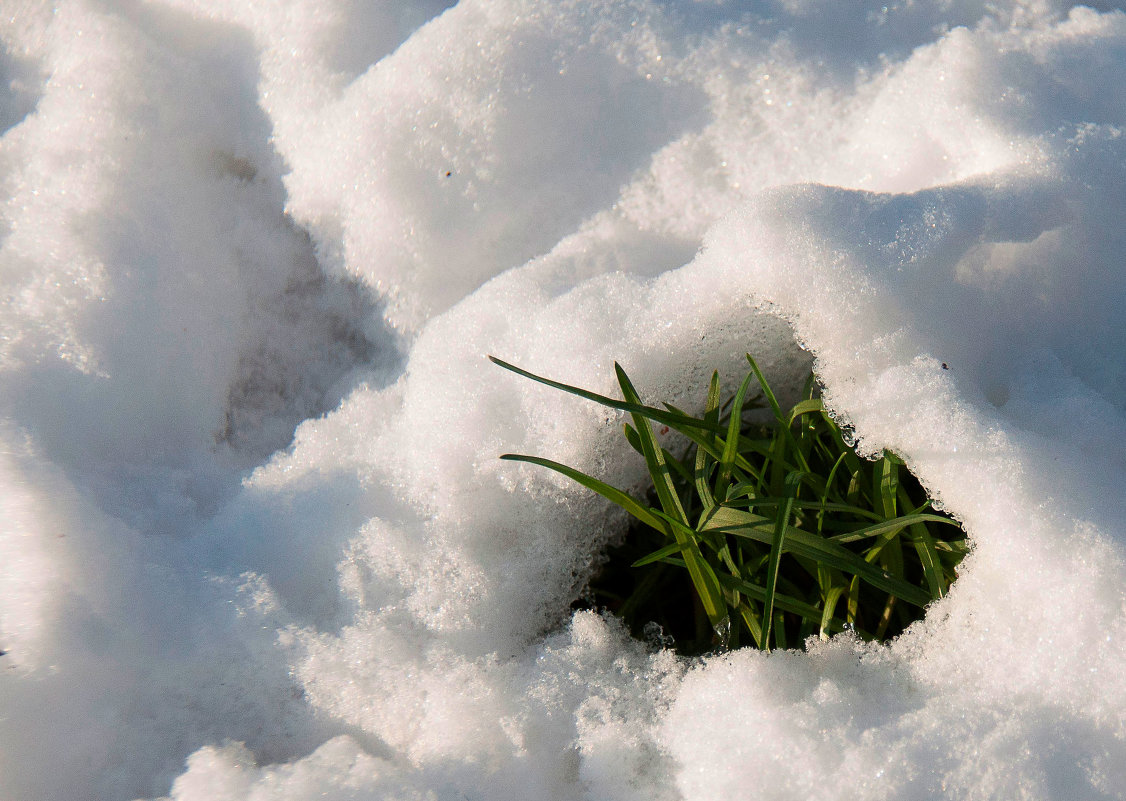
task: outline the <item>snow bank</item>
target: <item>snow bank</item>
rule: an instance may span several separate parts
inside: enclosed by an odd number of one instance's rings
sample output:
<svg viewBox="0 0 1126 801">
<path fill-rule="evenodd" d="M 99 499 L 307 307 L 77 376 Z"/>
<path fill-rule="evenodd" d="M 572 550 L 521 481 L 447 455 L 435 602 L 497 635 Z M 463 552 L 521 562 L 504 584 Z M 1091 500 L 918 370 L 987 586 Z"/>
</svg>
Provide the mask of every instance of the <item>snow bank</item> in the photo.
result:
<svg viewBox="0 0 1126 801">
<path fill-rule="evenodd" d="M 296 2 L 268 9 L 234 1 L 23 4 L 0 23 L 0 650 L 0 798 L 367 799 L 1101 798 L 1121 792 L 1126 754 L 1123 614 L 1126 451 L 1123 189 L 1126 179 L 1126 14 L 1046 2 L 905 4 L 658 2 Z M 644 473 L 617 433 L 617 415 L 499 371 L 485 354 L 606 392 L 617 359 L 648 397 L 698 406 L 712 368 L 734 379 L 750 350 L 785 392 L 814 364 L 832 406 L 871 451 L 893 447 L 975 541 L 955 589 L 897 642 L 875 648 L 842 636 L 801 653 L 738 652 L 691 664 L 632 640 L 612 619 L 567 611 L 623 522 L 601 502 L 547 471 L 495 459 L 503 451 L 543 454 L 629 486 Z"/>
</svg>

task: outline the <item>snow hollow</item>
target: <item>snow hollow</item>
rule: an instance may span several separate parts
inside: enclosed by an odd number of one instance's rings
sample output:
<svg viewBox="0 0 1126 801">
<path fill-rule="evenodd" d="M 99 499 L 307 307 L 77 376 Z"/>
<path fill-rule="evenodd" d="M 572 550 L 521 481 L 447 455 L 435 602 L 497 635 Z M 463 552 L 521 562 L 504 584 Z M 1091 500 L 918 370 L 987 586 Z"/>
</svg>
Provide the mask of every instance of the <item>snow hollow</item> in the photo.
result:
<svg viewBox="0 0 1126 801">
<path fill-rule="evenodd" d="M 393 800 L 397 801 L 1118 798 L 1126 779 L 1126 135 L 1126 16 L 1109 2 L 1090 8 L 1057 1 L 611 0 L 303 0 L 265 5 L 240 0 L 6 0 L 0 33 L 0 799 Z M 736 652 L 691 662 L 632 640 L 612 618 L 568 611 L 624 521 L 599 499 L 547 471 L 497 460 L 505 450 L 544 455 L 627 487 L 642 480 L 645 466 L 619 440 L 620 417 L 499 370 L 485 355 L 609 394 L 617 359 L 647 397 L 699 408 L 713 368 L 730 384 L 752 352 L 778 387 L 793 386 L 812 363 L 832 407 L 870 452 L 893 447 L 945 509 L 963 521 L 974 546 L 950 595 L 887 647 L 842 635 L 802 652 Z"/>
</svg>

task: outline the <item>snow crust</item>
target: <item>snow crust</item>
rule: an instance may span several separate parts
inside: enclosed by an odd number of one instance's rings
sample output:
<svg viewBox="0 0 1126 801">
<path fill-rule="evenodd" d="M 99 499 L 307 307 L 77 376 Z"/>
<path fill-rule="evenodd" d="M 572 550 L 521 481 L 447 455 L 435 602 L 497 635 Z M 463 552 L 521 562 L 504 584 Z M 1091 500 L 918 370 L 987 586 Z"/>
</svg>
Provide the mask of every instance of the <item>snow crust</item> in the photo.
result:
<svg viewBox="0 0 1126 801">
<path fill-rule="evenodd" d="M 457 3 L 300 0 L 266 6 L 233 0 L 13 3 L 0 19 L 0 799 L 685 799 L 1117 798 L 1126 784 L 1126 498 L 1126 227 L 1126 14 L 1056 2 L 803 2 L 487 0 Z M 951 594 L 890 646 L 869 646 L 843 635 L 799 653 L 736 652 L 690 663 L 632 639 L 611 617 L 568 611 L 624 521 L 603 503 L 552 473 L 495 458 L 507 451 L 544 455 L 630 486 L 644 471 L 618 435 L 618 415 L 498 370 L 486 354 L 607 393 L 619 360 L 647 397 L 699 407 L 711 370 L 738 377 L 748 351 L 785 393 L 814 365 L 830 404 L 870 452 L 892 447 L 972 536 L 974 547 Z"/>
</svg>

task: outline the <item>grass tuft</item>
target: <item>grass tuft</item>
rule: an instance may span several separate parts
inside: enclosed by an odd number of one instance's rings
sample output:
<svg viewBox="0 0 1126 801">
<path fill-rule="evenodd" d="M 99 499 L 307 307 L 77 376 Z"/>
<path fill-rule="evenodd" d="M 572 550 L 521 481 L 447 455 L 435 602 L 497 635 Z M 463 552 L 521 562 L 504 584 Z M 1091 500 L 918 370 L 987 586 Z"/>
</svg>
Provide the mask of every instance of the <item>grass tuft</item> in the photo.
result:
<svg viewBox="0 0 1126 801">
<path fill-rule="evenodd" d="M 643 501 L 588 475 L 543 457 L 505 454 L 502 459 L 533 463 L 561 473 L 625 509 L 635 519 L 623 544 L 611 550 L 609 562 L 590 586 L 588 603 L 620 615 L 636 636 L 674 643 L 680 653 L 695 654 L 752 644 L 764 650 L 802 645 L 809 636 L 827 637 L 846 628 L 869 640 L 889 640 L 923 615 L 927 604 L 945 595 L 967 550 L 966 534 L 955 520 L 932 510 L 924 491 L 899 458 L 888 451 L 873 461 L 860 457 L 822 404 L 812 374 L 801 399 L 789 410 L 783 410 L 754 359 L 747 355 L 751 370 L 728 403 L 723 403 L 718 373 L 712 375 L 703 417 L 693 417 L 668 404 L 664 409 L 644 405 L 623 368 L 615 365 L 622 401 L 538 376 L 490 356 L 495 364 L 532 380 L 630 414 L 632 423 L 622 426 L 626 441 L 644 457 L 653 486 Z M 679 433 L 687 443 L 678 455 L 663 448 L 650 426 L 654 422 Z M 745 422 L 745 409 L 766 407 L 774 419 L 766 425 Z M 759 397 L 748 400 L 751 384 L 757 384 Z"/>
</svg>

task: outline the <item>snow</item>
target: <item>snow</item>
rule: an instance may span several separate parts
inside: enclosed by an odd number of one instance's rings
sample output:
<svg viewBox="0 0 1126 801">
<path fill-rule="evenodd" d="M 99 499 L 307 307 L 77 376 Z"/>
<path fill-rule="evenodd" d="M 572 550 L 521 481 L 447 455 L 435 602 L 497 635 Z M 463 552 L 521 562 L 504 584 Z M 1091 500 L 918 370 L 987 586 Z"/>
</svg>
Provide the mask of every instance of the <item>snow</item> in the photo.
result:
<svg viewBox="0 0 1126 801">
<path fill-rule="evenodd" d="M 1126 14 L 1047 1 L 918 3 L 501 0 L 441 2 L 170 0 L 43 3 L 13 2 L 0 19 L 0 799 L 25 799 L 722 799 L 1110 798 L 1126 784 L 1126 552 L 1126 272 L 1126 201 Z M 506 451 L 545 455 L 628 487 L 645 472 L 618 434 L 619 415 L 500 371 L 485 355 L 607 393 L 619 360 L 646 397 L 700 407 L 710 371 L 739 377 L 750 351 L 785 394 L 813 364 L 831 406 L 869 452 L 893 447 L 943 506 L 964 522 L 975 546 L 950 594 L 895 643 L 873 647 L 844 634 L 803 652 L 736 652 L 691 662 L 633 640 L 613 618 L 568 610 L 624 521 L 604 503 L 551 472 L 495 458 Z"/>
</svg>

